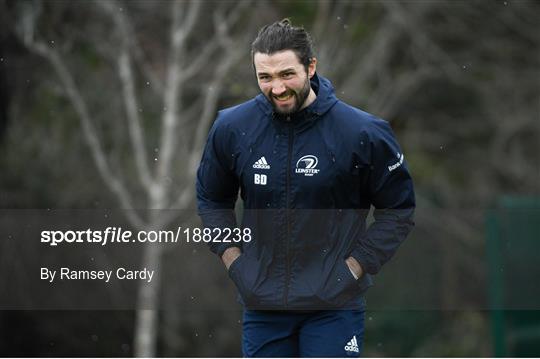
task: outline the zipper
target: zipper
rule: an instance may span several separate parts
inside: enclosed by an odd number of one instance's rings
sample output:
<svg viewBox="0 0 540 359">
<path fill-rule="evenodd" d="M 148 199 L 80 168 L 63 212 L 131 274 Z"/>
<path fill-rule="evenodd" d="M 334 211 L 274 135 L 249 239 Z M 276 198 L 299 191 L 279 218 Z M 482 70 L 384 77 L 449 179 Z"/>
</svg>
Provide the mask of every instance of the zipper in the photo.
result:
<svg viewBox="0 0 540 359">
<path fill-rule="evenodd" d="M 290 282 L 290 248 L 291 224 L 290 192 L 291 172 L 292 150 L 294 133 L 292 124 L 290 122 L 290 116 L 288 116 L 287 120 L 289 123 L 288 150 L 287 165 L 286 190 L 286 216 L 287 226 L 286 249 L 286 273 L 284 295 L 284 304 L 286 308 L 288 304 L 288 294 Z"/>
</svg>

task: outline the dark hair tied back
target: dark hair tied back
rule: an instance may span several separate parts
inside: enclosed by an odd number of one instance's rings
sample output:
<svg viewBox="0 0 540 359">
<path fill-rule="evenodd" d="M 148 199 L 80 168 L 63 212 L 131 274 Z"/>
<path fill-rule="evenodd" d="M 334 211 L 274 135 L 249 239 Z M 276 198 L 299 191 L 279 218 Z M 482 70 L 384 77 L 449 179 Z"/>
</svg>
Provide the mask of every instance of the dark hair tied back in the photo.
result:
<svg viewBox="0 0 540 359">
<path fill-rule="evenodd" d="M 291 50 L 295 52 L 300 62 L 307 69 L 313 57 L 314 57 L 312 40 L 308 32 L 302 27 L 295 27 L 287 17 L 280 21 L 267 25 L 261 28 L 256 38 L 253 42 L 251 48 L 252 60 L 254 55 L 258 52 L 270 55 L 280 51 Z"/>
</svg>

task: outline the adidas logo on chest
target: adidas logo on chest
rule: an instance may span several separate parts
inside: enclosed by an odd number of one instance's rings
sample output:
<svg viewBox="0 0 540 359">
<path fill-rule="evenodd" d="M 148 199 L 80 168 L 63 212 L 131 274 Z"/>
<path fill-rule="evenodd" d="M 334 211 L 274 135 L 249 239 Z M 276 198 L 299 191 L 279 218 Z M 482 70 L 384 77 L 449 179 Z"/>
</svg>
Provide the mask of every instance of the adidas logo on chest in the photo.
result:
<svg viewBox="0 0 540 359">
<path fill-rule="evenodd" d="M 270 165 L 267 162 L 264 156 L 261 157 L 261 158 L 254 163 L 252 167 L 256 169 L 270 169 Z"/>
</svg>

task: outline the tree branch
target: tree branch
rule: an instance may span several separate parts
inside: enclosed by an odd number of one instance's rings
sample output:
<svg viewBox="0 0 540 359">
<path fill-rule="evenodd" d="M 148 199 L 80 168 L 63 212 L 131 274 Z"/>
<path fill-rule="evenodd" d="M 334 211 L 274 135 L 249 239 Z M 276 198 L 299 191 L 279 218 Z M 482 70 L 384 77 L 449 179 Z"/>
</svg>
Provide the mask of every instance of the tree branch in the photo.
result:
<svg viewBox="0 0 540 359">
<path fill-rule="evenodd" d="M 139 64 L 145 77 L 149 80 L 150 86 L 155 93 L 161 96 L 163 93 L 163 83 L 156 74 L 145 57 L 145 55 L 139 43 L 133 26 L 128 16 L 126 16 L 124 11 L 119 11 L 121 5 L 115 0 L 101 0 L 96 3 L 111 16 L 119 31 L 121 38 L 126 44 L 130 51 L 132 51 L 136 62 Z"/>
<path fill-rule="evenodd" d="M 417 44 L 422 49 L 422 53 L 435 59 L 437 63 L 450 65 L 441 68 L 446 69 L 448 77 L 452 77 L 461 76 L 460 68 L 450 56 L 427 36 L 426 32 L 419 28 L 418 24 L 421 18 L 421 15 L 425 14 L 431 5 L 429 2 L 414 4 L 415 7 L 419 13 L 414 15 L 404 9 L 402 5 L 394 1 L 383 1 L 382 4 L 388 11 L 391 17 L 392 16 L 409 35 L 413 42 Z"/>
<path fill-rule="evenodd" d="M 178 135 L 176 131 L 179 119 L 179 103 L 181 95 L 181 87 L 182 71 L 180 65 L 180 57 L 183 50 L 185 40 L 192 31 L 201 7 L 201 2 L 197 1 L 190 2 L 185 24 L 181 27 L 181 8 L 182 2 L 176 1 L 172 4 L 173 20 L 171 30 L 171 53 L 169 58 L 167 80 L 166 84 L 164 106 L 167 110 L 164 114 L 162 122 L 162 127 L 160 143 L 160 156 L 156 172 L 156 180 L 161 181 L 169 175 L 171 166 L 172 158 L 176 148 L 177 139 Z"/>
<path fill-rule="evenodd" d="M 130 48 L 135 47 L 135 42 L 132 30 L 128 27 L 126 16 L 119 10 L 119 4 L 115 1 L 102 1 L 97 2 L 101 8 L 105 10 L 113 19 L 121 38 L 121 46 L 120 53 L 117 59 L 118 68 L 123 91 L 123 97 L 131 143 L 135 159 L 136 166 L 140 182 L 146 190 L 151 191 L 152 183 L 151 173 L 148 164 L 148 159 L 146 153 L 146 146 L 139 114 L 139 102 L 135 90 L 134 77 L 130 52 Z"/>
<path fill-rule="evenodd" d="M 37 14 L 33 13 L 27 8 L 23 18 L 21 38 L 26 47 L 35 53 L 47 59 L 55 70 L 61 81 L 69 99 L 70 99 L 79 118 L 82 126 L 84 137 L 90 149 L 99 172 L 105 183 L 109 188 L 118 198 L 124 209 L 132 209 L 133 207 L 130 196 L 122 183 L 113 173 L 108 163 L 96 130 L 91 119 L 85 103 L 66 65 L 57 51 L 43 43 L 35 40 L 34 33 L 35 20 Z M 143 220 L 133 211 L 127 211 L 131 224 L 138 228 L 143 226 Z"/>
<path fill-rule="evenodd" d="M 146 147 L 138 110 L 138 100 L 136 96 L 130 57 L 127 49 L 123 48 L 118 59 L 118 63 L 120 78 L 122 83 L 124 103 L 126 108 L 126 112 L 129 132 L 135 159 L 136 167 L 142 184 L 148 191 L 153 183 L 151 176 L 146 153 Z"/>
<path fill-rule="evenodd" d="M 210 86 L 206 89 L 203 106 L 203 110 L 194 138 L 189 164 L 189 174 L 194 175 L 197 167 L 197 163 L 201 155 L 203 145 L 206 139 L 208 129 L 215 116 L 216 105 L 219 98 L 218 96 L 222 89 L 225 76 L 231 67 L 243 56 L 242 52 L 236 50 L 240 41 L 235 42 L 228 36 L 228 29 L 231 24 L 221 18 L 218 13 L 215 13 L 214 22 L 217 29 L 217 37 L 222 48 L 225 52 L 219 64 L 215 69 Z"/>
</svg>

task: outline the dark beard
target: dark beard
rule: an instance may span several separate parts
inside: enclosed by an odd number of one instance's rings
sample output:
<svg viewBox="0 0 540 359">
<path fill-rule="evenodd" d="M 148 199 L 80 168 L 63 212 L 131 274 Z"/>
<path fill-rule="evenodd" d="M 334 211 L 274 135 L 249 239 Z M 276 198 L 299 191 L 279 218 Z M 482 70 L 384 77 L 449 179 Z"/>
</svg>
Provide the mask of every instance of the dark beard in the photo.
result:
<svg viewBox="0 0 540 359">
<path fill-rule="evenodd" d="M 303 88 L 301 89 L 299 93 L 293 90 L 288 90 L 286 91 L 291 92 L 295 99 L 295 104 L 290 110 L 284 111 L 280 110 L 278 106 L 275 103 L 273 98 L 270 93 L 267 97 L 272 105 L 274 112 L 283 115 L 288 115 L 299 111 L 302 106 L 308 97 L 311 89 L 310 82 L 309 78 L 307 78 Z"/>
</svg>

